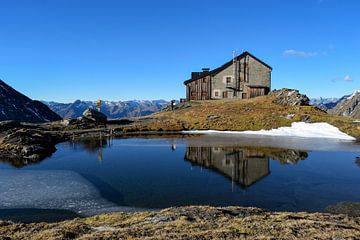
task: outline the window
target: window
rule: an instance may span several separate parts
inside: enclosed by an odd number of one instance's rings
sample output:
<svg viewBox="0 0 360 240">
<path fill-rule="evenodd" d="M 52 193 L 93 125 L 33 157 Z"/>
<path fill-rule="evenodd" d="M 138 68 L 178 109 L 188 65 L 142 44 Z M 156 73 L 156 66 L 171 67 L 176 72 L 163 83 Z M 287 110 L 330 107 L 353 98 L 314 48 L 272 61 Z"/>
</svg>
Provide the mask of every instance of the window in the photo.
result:
<svg viewBox="0 0 360 240">
<path fill-rule="evenodd" d="M 231 83 L 232 78 L 230 77 L 226 77 L 226 81 L 227 85 L 229 83 Z"/>
<path fill-rule="evenodd" d="M 215 96 L 218 97 L 219 96 L 219 92 L 217 91 L 215 91 Z"/>
</svg>

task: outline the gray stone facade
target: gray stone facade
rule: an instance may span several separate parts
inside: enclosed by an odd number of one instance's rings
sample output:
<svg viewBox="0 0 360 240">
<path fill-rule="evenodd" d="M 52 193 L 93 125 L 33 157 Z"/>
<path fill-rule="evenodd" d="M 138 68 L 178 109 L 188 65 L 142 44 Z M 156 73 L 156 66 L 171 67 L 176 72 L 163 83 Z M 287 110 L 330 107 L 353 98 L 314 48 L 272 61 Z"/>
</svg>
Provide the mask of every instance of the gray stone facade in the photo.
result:
<svg viewBox="0 0 360 240">
<path fill-rule="evenodd" d="M 187 100 L 204 100 L 217 99 L 232 98 L 245 99 L 268 94 L 271 88 L 271 74 L 272 68 L 257 58 L 245 51 L 244 53 L 220 67 L 211 71 L 205 72 L 193 73 L 192 76 L 195 76 L 185 82 L 187 94 Z"/>
</svg>

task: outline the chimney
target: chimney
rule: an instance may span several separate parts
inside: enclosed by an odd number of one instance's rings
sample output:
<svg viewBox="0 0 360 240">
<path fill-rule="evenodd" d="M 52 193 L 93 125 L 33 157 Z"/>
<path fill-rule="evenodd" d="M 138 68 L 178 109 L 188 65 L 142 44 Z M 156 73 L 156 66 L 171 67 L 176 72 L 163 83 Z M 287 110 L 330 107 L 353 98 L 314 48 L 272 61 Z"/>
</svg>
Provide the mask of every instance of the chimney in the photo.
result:
<svg viewBox="0 0 360 240">
<path fill-rule="evenodd" d="M 210 68 L 202 68 L 202 71 L 205 72 L 209 72 L 210 70 Z"/>
<path fill-rule="evenodd" d="M 192 72 L 191 75 L 192 80 L 193 79 L 199 77 L 201 74 L 201 72 Z"/>
</svg>

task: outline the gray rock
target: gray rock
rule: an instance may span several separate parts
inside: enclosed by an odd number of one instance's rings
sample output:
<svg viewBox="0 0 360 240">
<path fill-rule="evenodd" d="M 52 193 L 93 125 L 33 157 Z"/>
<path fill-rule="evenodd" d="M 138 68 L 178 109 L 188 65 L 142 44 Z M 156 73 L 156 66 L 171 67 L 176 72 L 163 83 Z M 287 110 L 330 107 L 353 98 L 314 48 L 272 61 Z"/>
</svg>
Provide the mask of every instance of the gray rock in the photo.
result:
<svg viewBox="0 0 360 240">
<path fill-rule="evenodd" d="M 154 223 L 154 224 L 162 222 L 170 222 L 175 221 L 175 218 L 174 217 L 166 216 L 154 216 L 156 217 L 152 217 L 146 218 L 146 222 L 150 223 Z"/>
<path fill-rule="evenodd" d="M 300 118 L 302 122 L 311 123 L 312 121 L 311 120 L 311 116 L 309 115 L 302 115 Z"/>
<path fill-rule="evenodd" d="M 294 119 L 292 118 L 296 115 L 294 114 L 288 114 L 284 117 L 287 119 Z"/>
<path fill-rule="evenodd" d="M 207 120 L 210 121 L 216 120 L 216 119 L 220 118 L 220 116 L 214 115 L 209 115 L 208 117 L 207 115 Z"/>
<path fill-rule="evenodd" d="M 107 121 L 107 116 L 104 114 L 94 109 L 90 108 L 83 112 L 83 118 L 85 118 L 95 122 L 99 122 L 102 123 Z"/>
<path fill-rule="evenodd" d="M 292 89 L 282 88 L 284 89 L 276 90 L 272 91 L 269 95 L 275 97 L 273 101 L 274 103 L 286 106 L 308 106 L 310 101 L 310 99 L 305 95 L 304 94 L 300 94 L 298 90 Z"/>
</svg>

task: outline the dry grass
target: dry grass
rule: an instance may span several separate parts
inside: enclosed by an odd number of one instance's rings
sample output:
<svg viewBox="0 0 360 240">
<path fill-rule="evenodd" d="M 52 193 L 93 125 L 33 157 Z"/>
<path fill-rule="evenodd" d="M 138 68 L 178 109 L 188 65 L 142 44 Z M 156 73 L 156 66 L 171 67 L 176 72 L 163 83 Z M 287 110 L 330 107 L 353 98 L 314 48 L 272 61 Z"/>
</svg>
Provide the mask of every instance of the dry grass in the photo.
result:
<svg viewBox="0 0 360 240">
<path fill-rule="evenodd" d="M 256 208 L 231 207 L 221 208 L 198 206 L 196 207 L 185 207 L 165 209 L 159 212 L 121 213 L 106 214 L 93 217 L 50 224 L 41 223 L 35 224 L 16 224 L 4 222 L 0 222 L 0 236 L 15 239 L 244 239 L 332 239 L 354 239 L 360 237 L 360 218 L 350 217 L 343 215 L 336 215 L 316 213 L 308 213 L 270 212 Z"/>
<path fill-rule="evenodd" d="M 117 130 L 128 132 L 133 131 L 173 131 L 193 129 L 202 130 L 210 129 L 219 130 L 232 130 L 236 131 L 270 129 L 286 126 L 290 126 L 292 122 L 297 122 L 310 117 L 310 122 L 327 122 L 337 127 L 344 132 L 359 139 L 360 137 L 360 123 L 354 122 L 353 118 L 330 115 L 312 106 L 284 106 L 272 103 L 273 98 L 269 96 L 264 96 L 252 99 L 244 100 L 230 100 L 196 101 L 189 103 L 190 107 L 171 111 L 165 111 L 141 118 L 133 124 Z M 209 116 L 216 116 L 213 120 Z"/>
</svg>

